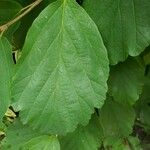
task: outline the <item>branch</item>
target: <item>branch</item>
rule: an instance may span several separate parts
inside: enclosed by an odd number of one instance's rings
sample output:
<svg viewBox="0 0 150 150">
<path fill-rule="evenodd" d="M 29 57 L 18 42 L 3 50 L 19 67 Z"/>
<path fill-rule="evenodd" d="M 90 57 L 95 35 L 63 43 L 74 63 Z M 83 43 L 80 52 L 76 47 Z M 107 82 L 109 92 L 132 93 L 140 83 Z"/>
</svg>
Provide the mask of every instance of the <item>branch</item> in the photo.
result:
<svg viewBox="0 0 150 150">
<path fill-rule="evenodd" d="M 2 36 L 5 31 L 12 25 L 21 19 L 26 15 L 35 7 L 40 3 L 43 1 L 41 0 L 36 0 L 36 1 L 22 9 L 21 10 L 22 13 L 18 16 L 12 20 L 11 20 L 5 24 L 0 26 L 0 30 L 1 34 L 0 36 Z"/>
</svg>

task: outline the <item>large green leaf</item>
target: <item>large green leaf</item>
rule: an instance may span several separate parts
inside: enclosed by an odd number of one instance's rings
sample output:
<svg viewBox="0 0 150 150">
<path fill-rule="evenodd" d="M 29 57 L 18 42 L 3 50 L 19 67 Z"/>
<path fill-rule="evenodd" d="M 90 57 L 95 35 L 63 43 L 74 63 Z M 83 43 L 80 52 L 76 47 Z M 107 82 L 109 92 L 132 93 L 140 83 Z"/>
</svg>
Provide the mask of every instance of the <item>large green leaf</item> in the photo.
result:
<svg viewBox="0 0 150 150">
<path fill-rule="evenodd" d="M 42 132 L 58 134 L 62 134 L 74 130 L 78 124 L 86 125 L 94 111 L 94 107 L 100 108 L 103 104 L 106 97 L 107 87 L 106 83 L 108 76 L 109 65 L 106 50 L 104 46 L 100 35 L 96 26 L 84 10 L 73 0 L 60 0 L 53 3 L 44 10 L 35 21 L 28 33 L 24 47 L 22 56 L 18 63 L 16 73 L 13 80 L 13 88 L 12 92 L 14 101 L 13 102 L 14 109 L 20 110 L 21 119 L 24 124 L 29 123 L 34 129 L 37 128 Z"/>
<path fill-rule="evenodd" d="M 92 119 L 91 119 L 89 124 L 85 127 L 81 126 L 79 127 L 72 133 L 67 134 L 65 137 L 60 138 L 60 142 L 61 148 L 63 150 L 97 150 L 100 146 L 102 142 L 102 135 L 103 137 L 102 129 L 98 120 L 98 117 L 95 115 L 93 115 Z"/>
<path fill-rule="evenodd" d="M 119 102 L 123 104 L 128 104 L 133 105 L 139 98 L 139 96 L 142 92 L 142 88 L 144 84 L 144 71 L 145 71 L 144 67 L 138 60 L 131 58 L 126 61 L 122 63 L 120 63 L 116 66 L 111 69 L 109 81 L 110 90 L 109 93 L 113 96 L 114 100 Z"/>
<path fill-rule="evenodd" d="M 23 126 L 19 120 L 17 120 L 9 127 L 8 128 L 6 133 L 6 137 L 2 142 L 2 144 L 1 149 L 6 150 L 41 150 L 60 150 L 60 146 L 57 138 L 56 137 L 56 136 L 45 135 L 41 135 L 38 131 L 34 131 L 27 126 Z"/>
<path fill-rule="evenodd" d="M 0 122 L 4 115 L 7 110 L 8 107 L 10 103 L 10 89 L 12 70 L 13 61 L 12 58 L 11 46 L 7 40 L 6 38 L 2 38 L 1 36 L 0 41 Z"/>
<path fill-rule="evenodd" d="M 105 44 L 108 50 L 108 54 L 111 62 L 111 64 L 115 64 L 120 61 L 122 61 L 126 59 L 128 55 L 135 56 L 139 55 L 150 43 L 150 0 L 95 0 L 94 2 L 91 0 L 84 0 L 83 2 L 83 6 L 98 26 L 103 38 Z"/>
<path fill-rule="evenodd" d="M 135 113 L 132 107 L 130 106 L 120 104 L 114 101 L 110 98 L 108 99 L 107 100 L 101 110 L 100 108 L 99 115 L 100 115 L 99 119 L 101 126 L 103 130 L 103 133 L 104 139 L 112 140 L 114 139 L 127 137 L 132 133 L 132 129 L 134 124 L 135 117 Z"/>
</svg>

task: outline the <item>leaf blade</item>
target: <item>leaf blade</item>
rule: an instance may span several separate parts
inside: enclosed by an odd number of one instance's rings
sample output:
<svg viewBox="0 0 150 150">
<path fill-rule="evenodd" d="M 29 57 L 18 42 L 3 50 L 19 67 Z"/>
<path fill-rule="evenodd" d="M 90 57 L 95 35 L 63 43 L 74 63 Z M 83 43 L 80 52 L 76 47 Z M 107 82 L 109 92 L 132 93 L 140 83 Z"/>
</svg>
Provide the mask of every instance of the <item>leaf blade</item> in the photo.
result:
<svg viewBox="0 0 150 150">
<path fill-rule="evenodd" d="M 150 29 L 150 22 L 149 15 L 150 4 L 149 0 L 145 0 L 144 2 L 139 0 L 130 0 L 126 1 L 110 0 L 104 2 L 103 0 L 96 0 L 94 4 L 91 0 L 86 0 L 83 2 L 83 6 L 95 22 L 97 25 L 101 33 L 109 55 L 110 63 L 114 65 L 121 61 L 124 61 L 128 56 L 128 55 L 132 56 L 136 56 L 140 54 L 150 43 Z"/>
<path fill-rule="evenodd" d="M 9 126 L 6 132 L 6 136 L 5 139 L 3 139 L 2 143 L 1 148 L 5 150 L 9 149 L 12 150 L 21 150 L 19 149 L 26 150 L 28 149 L 33 150 L 40 150 L 45 148 L 45 150 L 60 150 L 60 147 L 59 142 L 56 136 L 44 135 L 43 135 L 36 130 L 37 131 L 33 131 L 29 126 L 26 126 L 22 125 L 22 124 L 18 118 L 14 123 Z"/>
<path fill-rule="evenodd" d="M 93 22 L 82 8 L 73 1 L 57 1 L 46 8 L 36 20 L 29 32 L 23 50 L 23 54 L 17 66 L 18 69 L 14 78 L 13 86 L 14 106 L 16 101 L 16 109 L 21 109 L 21 118 L 24 123 L 30 123 L 33 128 L 38 128 L 44 132 L 50 132 L 56 134 L 62 134 L 74 130 L 77 124 L 79 123 L 84 125 L 87 124 L 90 117 L 94 110 L 94 106 L 100 108 L 103 104 L 107 90 L 107 86 L 106 82 L 108 77 L 109 64 L 108 62 L 107 53 L 97 28 Z M 46 44 L 42 44 L 44 40 Z M 27 71 L 23 71 L 25 67 Z M 36 116 L 39 120 L 35 120 Z"/>
<path fill-rule="evenodd" d="M 0 119 L 1 121 L 3 117 L 9 106 L 11 97 L 10 89 L 11 83 L 12 70 L 13 62 L 11 52 L 12 54 L 11 49 L 11 47 L 9 43 L 6 38 L 1 37 L 0 40 L 0 98 L 1 96 L 0 104 L 1 102 L 0 107 L 1 105 L 0 114 Z"/>
<path fill-rule="evenodd" d="M 141 93 L 142 93 L 142 89 L 144 84 L 145 77 L 144 76 L 145 69 L 143 65 L 141 63 L 139 59 L 129 58 L 124 62 L 117 65 L 113 67 L 112 68 L 110 72 L 109 83 L 110 88 L 109 93 L 114 99 L 116 101 L 120 103 L 125 104 L 134 105 L 135 103 L 139 98 Z"/>
<path fill-rule="evenodd" d="M 60 141 L 61 149 L 64 150 L 68 150 L 72 149 L 73 150 L 97 150 L 100 146 L 102 143 L 102 131 L 101 126 L 99 122 L 98 118 L 95 113 L 95 115 L 92 116 L 92 118 L 89 123 L 86 127 L 81 126 L 77 128 L 74 132 L 70 133 L 63 137 L 60 137 Z"/>
<path fill-rule="evenodd" d="M 103 135 L 105 140 L 106 138 L 108 141 L 112 141 L 115 139 L 125 138 L 129 136 L 132 132 L 133 127 L 135 118 L 135 112 L 133 108 L 131 106 L 127 105 L 120 104 L 117 102 L 113 101 L 111 97 L 109 97 L 106 101 L 103 107 L 99 111 L 99 121 L 103 130 Z"/>
</svg>

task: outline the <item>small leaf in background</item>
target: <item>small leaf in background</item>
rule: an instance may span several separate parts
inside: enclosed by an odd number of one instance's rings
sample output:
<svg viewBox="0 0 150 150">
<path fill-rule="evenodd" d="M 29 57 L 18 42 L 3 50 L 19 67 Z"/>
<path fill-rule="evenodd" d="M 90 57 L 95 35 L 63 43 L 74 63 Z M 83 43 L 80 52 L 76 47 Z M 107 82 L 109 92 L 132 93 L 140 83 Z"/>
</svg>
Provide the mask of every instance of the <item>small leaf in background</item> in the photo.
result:
<svg viewBox="0 0 150 150">
<path fill-rule="evenodd" d="M 134 109 L 130 106 L 126 106 L 118 103 L 114 101 L 110 98 L 108 98 L 105 103 L 103 107 L 99 110 L 99 119 L 102 129 L 103 129 L 104 139 L 110 140 L 114 140 L 115 139 L 128 137 L 132 132 L 133 127 L 135 118 L 135 114 Z"/>
<path fill-rule="evenodd" d="M 22 146 L 22 150 L 26 150 L 30 149 L 35 150 L 60 150 L 60 147 L 58 139 L 57 140 L 56 136 L 52 136 L 44 135 L 42 136 L 40 136 L 32 139 L 24 145 Z"/>
<path fill-rule="evenodd" d="M 91 0 L 84 0 L 83 2 L 83 6 L 88 13 L 95 22 L 97 25 L 102 35 L 106 48 L 107 48 L 109 57 L 111 64 L 116 64 L 120 61 L 124 61 L 127 57 L 128 55 L 135 56 L 139 55 L 150 43 L 150 0 L 104 0 L 95 0 L 94 2 Z"/>
<path fill-rule="evenodd" d="M 95 115 L 93 115 L 93 116 L 89 123 L 86 127 L 81 126 L 77 128 L 74 132 L 70 133 L 65 136 L 60 138 L 60 140 L 61 150 L 97 150 L 101 145 L 102 141 L 103 133 L 102 129 L 98 120 L 98 117 Z"/>
<path fill-rule="evenodd" d="M 150 75 L 147 75 L 145 82 L 145 84 L 143 88 L 143 92 L 141 96 L 139 101 L 137 102 L 136 109 L 137 113 L 139 118 L 138 117 L 138 122 L 139 120 L 141 124 L 142 122 L 142 126 L 145 130 L 147 132 L 150 134 Z"/>
<path fill-rule="evenodd" d="M 0 25 L 2 25 L 13 19 L 18 13 L 21 10 L 22 6 L 14 0 L 0 0 Z M 14 33 L 17 29 L 19 26 L 19 22 L 16 23 L 9 28 L 6 32 L 5 35 L 9 40 L 9 41 L 13 42 L 11 41 L 12 39 L 12 37 Z"/>
<path fill-rule="evenodd" d="M 20 110 L 20 114 L 21 120 L 24 124 L 28 123 L 33 128 L 45 133 L 62 134 L 73 131 L 78 124 L 87 125 L 92 113 L 94 113 L 94 107 L 101 108 L 106 97 L 107 87 L 107 83 L 109 68 L 109 64 L 107 56 L 107 52 L 103 44 L 103 42 L 96 26 L 85 11 L 75 2 L 71 0 L 63 1 L 58 1 L 53 3 L 46 8 L 37 18 L 30 29 L 28 34 L 22 51 L 22 55 L 17 65 L 17 70 L 13 80 L 12 90 L 13 98 L 13 105 L 16 110 Z"/>
<path fill-rule="evenodd" d="M 150 65 L 150 46 L 146 48 L 144 52 L 143 57 L 145 64 L 146 65 Z"/>
<path fill-rule="evenodd" d="M 143 125 L 144 128 L 146 132 L 150 133 L 150 107 L 147 103 L 147 106 L 146 104 L 141 107 L 140 115 L 139 119 Z"/>
<path fill-rule="evenodd" d="M 11 45 L 9 43 L 6 38 L 2 38 L 1 36 L 0 41 L 0 122 L 1 122 L 4 115 L 7 110 L 8 106 L 9 107 L 11 96 L 10 87 L 11 89 L 11 83 L 12 69 L 13 65 L 12 54 L 11 50 L 12 51 Z"/>
<path fill-rule="evenodd" d="M 34 131 L 30 128 L 27 126 L 23 126 L 21 122 L 20 122 L 18 118 L 13 124 L 8 127 L 6 134 L 6 138 L 2 141 L 1 148 L 1 149 L 6 150 L 26 150 L 60 150 L 60 146 L 58 141 L 56 137 L 57 136 L 44 135 L 40 135 L 42 134 L 37 131 Z"/>
<path fill-rule="evenodd" d="M 20 10 L 22 8 L 21 5 L 14 0 L 0 0 L 0 24 L 2 24 L 6 23 L 16 16 L 16 15 Z"/>
<path fill-rule="evenodd" d="M 142 104 L 140 105 L 145 104 L 147 103 L 147 105 L 150 101 L 150 69 L 149 72 L 148 71 L 146 78 L 145 76 L 145 80 L 142 94 L 140 98 L 142 98 L 138 101 Z"/>
<path fill-rule="evenodd" d="M 141 93 L 142 93 L 142 89 L 144 84 L 144 79 L 145 81 L 144 74 L 145 69 L 144 67 L 138 60 L 133 58 L 129 58 L 124 62 L 117 65 L 111 68 L 109 80 L 109 89 L 110 87 L 109 93 L 112 97 L 113 95 L 114 100 L 120 103 L 125 104 L 133 105 L 138 100 Z"/>
<path fill-rule="evenodd" d="M 116 140 L 112 143 L 110 145 L 110 143 L 106 141 L 104 142 L 104 146 L 106 149 L 107 150 L 107 149 L 116 150 L 143 150 L 140 144 L 140 142 L 138 138 L 134 137 L 129 137 L 126 139 L 122 139 Z"/>
</svg>

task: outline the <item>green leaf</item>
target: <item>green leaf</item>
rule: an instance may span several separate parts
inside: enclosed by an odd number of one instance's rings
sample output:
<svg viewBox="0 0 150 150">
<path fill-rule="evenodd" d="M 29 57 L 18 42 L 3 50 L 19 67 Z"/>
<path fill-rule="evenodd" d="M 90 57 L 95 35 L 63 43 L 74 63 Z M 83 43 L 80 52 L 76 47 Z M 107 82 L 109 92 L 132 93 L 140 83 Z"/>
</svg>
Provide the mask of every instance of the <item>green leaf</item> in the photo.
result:
<svg viewBox="0 0 150 150">
<path fill-rule="evenodd" d="M 140 116 L 139 119 L 143 125 L 144 129 L 148 132 L 150 133 L 150 106 L 148 104 L 144 104 L 146 105 L 141 106 Z"/>
<path fill-rule="evenodd" d="M 22 8 L 20 4 L 13 0 L 0 0 L 0 24 L 2 24 L 6 23 L 16 16 L 16 15 L 20 10 Z"/>
<path fill-rule="evenodd" d="M 116 64 L 120 61 L 124 61 L 127 57 L 128 55 L 135 56 L 139 55 L 150 43 L 150 11 L 150 1 L 148 0 L 143 0 L 145 1 L 139 0 L 95 0 L 94 2 L 91 0 L 84 0 L 83 2 L 83 6 L 88 13 L 90 15 L 97 25 L 102 35 L 105 44 L 107 49 L 108 49 L 108 53 L 111 64 Z"/>
<path fill-rule="evenodd" d="M 150 65 L 150 45 L 149 48 L 148 46 L 144 52 L 143 57 L 145 64 L 146 65 Z"/>
<path fill-rule="evenodd" d="M 147 76 L 146 76 L 143 89 L 140 101 L 139 100 L 140 105 L 144 104 L 148 104 L 149 101 L 150 103 L 150 92 L 149 94 L 150 90 L 150 70 Z"/>
<path fill-rule="evenodd" d="M 60 147 L 58 139 L 54 136 L 50 136 L 46 135 L 44 136 L 40 136 L 32 139 L 24 145 L 23 144 L 23 148 L 21 149 L 26 150 L 44 150 L 42 149 L 47 150 L 60 150 Z"/>
<path fill-rule="evenodd" d="M 128 137 L 128 141 L 129 145 L 128 149 L 131 150 L 132 147 L 134 150 L 143 150 L 141 146 L 141 142 L 138 137 L 130 137 L 132 136 Z"/>
<path fill-rule="evenodd" d="M 12 57 L 11 46 L 7 40 L 6 38 L 2 38 L 1 36 L 0 41 L 0 123 L 10 103 L 10 96 L 11 98 L 10 87 L 12 85 L 10 85 L 12 73 L 12 68 L 13 62 Z"/>
<path fill-rule="evenodd" d="M 108 99 L 107 100 L 101 110 L 100 108 L 99 115 L 100 115 L 99 119 L 101 126 L 103 130 L 104 138 L 110 140 L 118 138 L 122 138 L 127 137 L 132 133 L 132 129 L 134 124 L 135 117 L 135 113 L 132 107 L 123 105 L 118 103 L 114 101 L 110 98 Z"/>
<path fill-rule="evenodd" d="M 136 110 L 139 117 L 138 119 L 140 122 L 141 124 L 142 122 L 141 126 L 144 127 L 145 131 L 150 133 L 150 118 L 149 120 L 150 112 L 150 93 L 149 95 L 150 89 L 150 76 L 149 74 L 146 78 L 145 83 L 142 94 L 139 101 L 138 102 L 136 106 Z"/>
<path fill-rule="evenodd" d="M 13 0 L 0 0 L 0 25 L 4 24 L 13 19 L 21 9 L 23 7 L 20 4 Z M 3 34 L 7 37 L 8 40 L 12 42 L 12 37 L 14 33 L 17 29 L 18 28 L 20 23 L 18 22 L 9 27 L 7 31 Z"/>
<path fill-rule="evenodd" d="M 104 46 L 100 35 L 96 26 L 84 10 L 73 0 L 66 0 L 63 2 L 59 0 L 59 1 L 53 3 L 44 10 L 35 21 L 30 29 L 26 39 L 21 58 L 18 62 L 16 73 L 13 80 L 12 92 L 14 101 L 13 104 L 16 110 L 20 110 L 21 119 L 24 124 L 29 123 L 34 129 L 38 129 L 42 132 L 57 134 L 63 134 L 74 130 L 78 124 L 86 125 L 94 111 L 94 107 L 99 108 L 102 106 L 106 97 L 107 87 L 107 82 L 109 68 L 109 64 L 106 50 Z"/>
<path fill-rule="evenodd" d="M 16 47 L 22 48 L 26 37 L 26 35 L 33 22 L 42 10 L 51 3 L 57 0 L 43 0 L 39 5 L 34 8 L 31 12 L 26 15 L 21 19 L 21 23 L 19 27 L 15 33 L 14 36 L 14 43 L 18 46 Z M 34 1 L 36 0 L 24 0 L 26 1 L 20 0 L 16 0 L 19 2 L 25 7 L 28 5 L 29 5 Z"/>
<path fill-rule="evenodd" d="M 56 137 L 57 136 L 42 135 L 37 131 L 33 131 L 32 129 L 27 126 L 23 126 L 19 120 L 17 120 L 9 127 L 8 128 L 6 133 L 6 137 L 2 142 L 2 149 L 5 150 L 9 149 L 10 150 L 45 150 L 60 150 L 60 146 L 58 141 Z"/>
<path fill-rule="evenodd" d="M 109 94 L 113 96 L 114 100 L 120 103 L 124 104 L 128 104 L 133 105 L 139 98 L 139 96 L 142 92 L 142 88 L 144 84 L 144 72 L 145 70 L 143 65 L 137 60 L 133 58 L 129 58 L 126 62 L 120 63 L 116 66 L 112 67 L 110 74 L 109 83 L 110 89 Z"/>
<path fill-rule="evenodd" d="M 132 150 L 130 149 L 137 150 L 142 150 L 142 147 L 140 146 L 140 142 L 138 138 L 134 137 L 130 137 L 127 139 L 120 139 L 113 142 L 115 143 L 110 144 L 106 142 L 104 142 L 104 146 L 106 149 L 117 150 Z"/>
<path fill-rule="evenodd" d="M 61 148 L 63 150 L 97 150 L 98 146 L 99 148 L 102 142 L 102 128 L 100 126 L 100 122 L 99 124 L 98 117 L 95 115 L 93 115 L 92 119 L 91 119 L 89 124 L 85 127 L 81 126 L 79 127 L 72 133 L 67 134 L 65 137 L 60 138 L 60 142 Z"/>
</svg>

